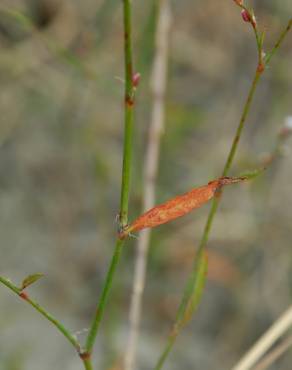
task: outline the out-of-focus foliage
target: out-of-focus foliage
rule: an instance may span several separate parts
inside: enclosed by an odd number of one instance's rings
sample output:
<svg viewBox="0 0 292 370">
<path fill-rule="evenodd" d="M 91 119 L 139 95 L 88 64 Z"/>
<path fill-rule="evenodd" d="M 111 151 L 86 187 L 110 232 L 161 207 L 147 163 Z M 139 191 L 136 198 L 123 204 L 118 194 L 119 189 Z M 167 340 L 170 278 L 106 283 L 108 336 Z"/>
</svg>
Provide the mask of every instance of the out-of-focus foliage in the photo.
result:
<svg viewBox="0 0 292 370">
<path fill-rule="evenodd" d="M 0 0 L 0 187 L 1 273 L 17 282 L 35 271 L 42 271 L 46 276 L 30 288 L 32 295 L 76 332 L 86 328 L 93 312 L 113 248 L 116 229 L 115 219 L 119 205 L 122 141 L 123 58 L 121 1 L 109 0 Z M 288 138 L 278 158 L 263 175 L 247 184 L 227 189 L 209 243 L 209 275 L 202 301 L 191 326 L 180 336 L 167 369 L 228 369 L 290 303 L 292 264 L 291 250 L 292 230 L 291 225 L 292 141 Z M 242 20 L 232 1 L 202 1 L 180 0 L 172 3 L 173 19 L 170 64 L 166 109 L 166 130 L 163 138 L 157 198 L 160 202 L 217 177 L 221 172 L 238 120 L 256 62 L 256 48 L 251 30 Z M 156 229 L 153 234 L 139 353 L 140 369 L 149 369 L 153 365 L 173 320 L 206 216 L 206 207 L 182 219 Z M 54 328 L 1 286 L 0 295 L 0 370 L 79 369 L 80 365 L 73 351 Z M 232 172 L 236 174 L 254 168 L 275 146 L 277 134 L 287 115 L 291 115 L 292 73 L 292 39 L 290 34 L 260 84 Z M 133 1 L 136 69 L 142 73 L 137 100 L 134 164 L 130 213 L 132 221 L 140 212 L 142 187 L 142 164 L 151 108 L 149 73 L 151 67 L 156 8 L 154 1 Z M 97 346 L 97 359 L 101 368 L 113 367 L 122 356 L 127 330 L 127 317 L 135 253 L 134 241 L 127 244 Z M 253 1 L 259 23 L 267 28 L 266 45 L 272 45 L 292 14 L 292 1 Z M 286 354 L 273 369 L 291 367 L 291 355 Z"/>
</svg>

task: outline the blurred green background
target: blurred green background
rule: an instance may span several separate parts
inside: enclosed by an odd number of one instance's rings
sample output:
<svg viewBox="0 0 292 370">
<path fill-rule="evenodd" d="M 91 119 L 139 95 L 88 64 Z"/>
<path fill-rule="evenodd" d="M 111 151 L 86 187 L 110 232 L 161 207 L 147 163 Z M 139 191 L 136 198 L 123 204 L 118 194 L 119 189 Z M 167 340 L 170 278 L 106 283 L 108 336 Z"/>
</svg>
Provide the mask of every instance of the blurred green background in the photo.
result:
<svg viewBox="0 0 292 370">
<path fill-rule="evenodd" d="M 113 249 L 119 204 L 123 135 L 123 53 L 122 2 L 117 0 L 0 0 L 0 186 L 1 274 L 17 282 L 30 273 L 42 272 L 47 276 L 30 289 L 33 296 L 75 332 L 86 329 L 93 313 Z M 209 242 L 209 277 L 201 305 L 191 325 L 181 334 L 165 369 L 229 369 L 250 346 L 291 303 L 292 289 L 292 204 L 291 191 L 292 139 L 287 138 L 276 159 L 263 176 L 249 183 L 226 189 Z M 166 107 L 166 127 L 162 142 L 157 186 L 159 202 L 209 181 L 221 173 L 256 64 L 256 47 L 251 28 L 242 21 L 239 10 L 232 1 L 211 1 L 181 0 L 172 2 L 172 22 Z M 207 206 L 188 216 L 154 230 L 151 245 L 147 282 L 143 306 L 142 332 L 139 347 L 139 370 L 153 368 L 171 326 L 203 227 L 208 210 Z M 74 351 L 53 327 L 1 285 L 0 292 L 0 370 L 76 370 L 82 367 Z M 274 150 L 279 132 L 287 116 L 292 115 L 292 38 L 290 34 L 260 83 L 232 171 L 233 175 L 255 168 Z M 137 98 L 130 218 L 134 219 L 140 212 L 143 187 L 142 170 L 152 104 L 149 80 L 153 60 L 156 0 L 135 1 L 134 6 L 134 49 L 136 69 L 142 76 Z M 100 369 L 118 369 L 128 332 L 128 313 L 135 255 L 135 240 L 131 240 L 125 249 L 96 348 L 95 359 Z M 266 49 L 271 47 L 292 14 L 292 1 L 252 1 L 259 23 L 267 30 Z M 287 352 L 271 369 L 291 369 L 292 355 Z"/>
</svg>

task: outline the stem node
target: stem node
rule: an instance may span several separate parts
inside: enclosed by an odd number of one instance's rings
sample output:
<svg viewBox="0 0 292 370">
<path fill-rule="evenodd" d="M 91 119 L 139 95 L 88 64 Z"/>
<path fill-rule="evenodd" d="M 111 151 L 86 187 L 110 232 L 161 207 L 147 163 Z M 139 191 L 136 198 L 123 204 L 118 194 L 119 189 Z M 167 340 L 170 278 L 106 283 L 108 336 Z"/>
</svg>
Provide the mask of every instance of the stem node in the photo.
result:
<svg viewBox="0 0 292 370">
<path fill-rule="evenodd" d="M 22 298 L 22 299 L 27 301 L 29 297 L 28 297 L 27 293 L 22 291 L 22 292 L 19 293 L 19 297 Z"/>
<path fill-rule="evenodd" d="M 84 361 L 85 360 L 90 360 L 91 358 L 91 352 L 85 351 L 83 351 L 79 353 L 79 357 Z"/>
</svg>

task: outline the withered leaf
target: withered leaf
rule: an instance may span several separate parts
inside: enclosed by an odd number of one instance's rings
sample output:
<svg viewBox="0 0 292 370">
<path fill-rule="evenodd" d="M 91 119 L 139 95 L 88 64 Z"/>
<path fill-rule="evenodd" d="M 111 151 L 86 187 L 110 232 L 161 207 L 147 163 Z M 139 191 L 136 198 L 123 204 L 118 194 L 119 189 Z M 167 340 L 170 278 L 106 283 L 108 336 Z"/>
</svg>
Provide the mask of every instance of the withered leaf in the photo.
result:
<svg viewBox="0 0 292 370">
<path fill-rule="evenodd" d="M 249 178 L 246 175 L 241 177 L 222 177 L 216 180 L 210 182 L 206 185 L 196 188 L 182 195 L 179 195 L 169 200 L 162 204 L 156 206 L 140 216 L 122 231 L 119 235 L 120 238 L 125 238 L 129 233 L 138 231 L 147 228 L 152 228 L 170 221 L 187 214 L 193 210 L 200 207 L 211 199 L 223 186 L 241 182 Z"/>
</svg>

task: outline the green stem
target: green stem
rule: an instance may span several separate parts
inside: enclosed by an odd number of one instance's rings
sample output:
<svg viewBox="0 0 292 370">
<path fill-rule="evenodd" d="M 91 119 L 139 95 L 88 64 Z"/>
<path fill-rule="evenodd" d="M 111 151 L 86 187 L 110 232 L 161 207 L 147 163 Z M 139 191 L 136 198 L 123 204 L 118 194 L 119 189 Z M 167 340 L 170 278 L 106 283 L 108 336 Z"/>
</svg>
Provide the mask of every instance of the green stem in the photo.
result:
<svg viewBox="0 0 292 370">
<path fill-rule="evenodd" d="M 89 358 L 83 359 L 83 362 L 85 370 L 93 370 L 92 362 L 91 361 L 90 356 Z"/>
<path fill-rule="evenodd" d="M 258 70 L 256 70 L 255 75 L 250 88 L 246 102 L 244 106 L 243 112 L 241 116 L 240 122 L 236 131 L 229 154 L 226 161 L 222 174 L 222 176 L 227 176 L 235 156 L 235 155 L 241 135 L 243 129 L 246 121 L 247 116 L 250 110 L 251 105 L 257 85 L 259 81 L 261 74 Z M 216 198 L 218 202 L 219 197 L 216 197 Z"/>
<path fill-rule="evenodd" d="M 123 164 L 121 195 L 120 206 L 120 224 L 122 228 L 128 224 L 128 210 L 130 186 L 130 178 L 132 155 L 133 126 L 134 100 L 134 96 L 135 90 L 133 84 L 132 36 L 131 23 L 131 0 L 123 0 L 124 8 L 124 53 L 125 75 L 125 110 L 124 141 Z"/>
<path fill-rule="evenodd" d="M 179 307 L 176 319 L 174 326 L 176 335 L 170 334 L 165 347 L 156 365 L 155 370 L 160 370 L 163 366 L 167 357 L 173 346 L 177 337 L 179 329 L 181 328 L 187 306 L 196 286 L 198 280 L 197 278 L 200 265 L 205 248 L 208 241 L 214 218 L 218 209 L 222 193 L 222 192 L 215 197 L 214 196 L 212 203 L 199 246 L 195 256 L 192 272 L 187 282 L 183 297 Z M 247 117 L 250 110 L 254 95 L 257 86 L 263 71 L 259 66 L 262 62 L 261 57 L 261 53 L 259 53 L 258 64 L 244 107 L 227 159 L 222 172 L 222 176 L 227 176 L 233 162 Z M 266 58 L 265 61 L 266 65 L 269 63 L 272 57 L 279 48 L 292 25 L 292 20 L 290 20 L 285 30 L 281 33 L 279 38 L 271 52 Z M 257 44 L 259 49 L 259 44 L 257 39 Z"/>
<path fill-rule="evenodd" d="M 187 284 L 178 312 L 176 324 L 180 322 L 184 316 L 185 310 L 189 301 L 191 295 L 194 289 L 194 285 L 196 281 L 197 273 L 203 252 L 208 241 L 210 233 L 214 218 L 216 214 L 219 204 L 221 197 L 222 191 L 221 189 L 221 194 L 219 194 L 215 197 L 213 199 L 207 220 L 204 229 L 202 237 L 200 241 L 198 249 L 195 256 L 192 272 Z M 233 161 L 236 152 L 243 128 L 245 124 L 248 113 L 250 109 L 255 90 L 261 74 L 256 70 L 255 74 L 243 111 L 242 115 L 231 146 L 224 168 L 222 172 L 222 176 L 227 176 L 228 173 Z"/>
<path fill-rule="evenodd" d="M 80 345 L 74 335 L 70 333 L 71 332 L 53 316 L 49 313 L 41 306 L 36 302 L 30 298 L 27 294 L 17 287 L 7 279 L 3 277 L 0 277 L 0 282 L 10 289 L 11 290 L 37 310 L 37 311 L 54 325 L 67 339 L 74 347 L 77 351 L 79 354 L 80 352 Z"/>
<path fill-rule="evenodd" d="M 168 337 L 165 347 L 156 365 L 155 370 L 160 370 L 162 367 L 168 355 L 172 349 L 175 343 L 177 337 L 183 327 L 188 323 L 192 316 L 195 310 L 198 306 L 200 302 L 204 287 L 206 279 L 207 271 L 207 266 L 208 266 L 206 253 L 203 250 L 198 256 L 199 261 L 197 262 L 198 266 L 198 270 L 193 270 L 186 289 L 189 295 L 183 298 L 183 303 L 180 305 L 175 323 L 172 331 Z M 186 297 L 188 299 L 185 301 Z"/>
<path fill-rule="evenodd" d="M 221 197 L 220 194 L 213 199 L 211 207 L 199 246 L 195 256 L 193 268 L 190 276 L 187 282 L 181 303 L 178 309 L 175 326 L 180 328 L 180 324 L 183 319 L 187 306 L 197 281 L 197 273 L 201 259 L 208 241 L 214 218 L 218 208 Z M 233 140 L 222 174 L 222 176 L 227 176 L 227 175 L 232 164 L 246 119 L 250 109 L 253 98 L 261 73 L 256 70 L 243 111 L 242 115 Z M 165 347 L 156 365 L 155 370 L 160 370 L 164 364 L 165 361 L 174 344 L 178 334 L 175 335 L 171 334 L 168 339 Z"/>
<path fill-rule="evenodd" d="M 86 352 L 91 353 L 95 342 L 100 323 L 102 319 L 105 307 L 107 300 L 113 281 L 114 274 L 116 270 L 120 257 L 124 241 L 117 239 L 116 246 L 114 252 L 108 272 L 106 278 L 105 284 L 104 284 L 100 299 L 89 333 L 87 337 L 86 346 Z"/>
<path fill-rule="evenodd" d="M 0 282 L 11 290 L 18 295 L 20 294 L 20 289 L 17 287 L 7 279 L 3 277 L 0 276 Z"/>
<path fill-rule="evenodd" d="M 172 349 L 178 334 L 178 332 L 174 333 L 176 334 L 172 334 L 168 337 L 166 345 L 154 369 L 155 370 L 160 370 L 163 366 L 165 361 Z"/>
<path fill-rule="evenodd" d="M 286 36 L 290 30 L 292 26 L 292 18 L 291 18 L 288 23 L 287 27 L 283 30 L 278 39 L 278 40 L 271 51 L 267 56 L 265 60 L 266 65 L 268 65 L 271 59 L 278 50 Z"/>
<path fill-rule="evenodd" d="M 126 226 L 128 222 L 128 209 L 130 185 L 130 177 L 132 157 L 133 126 L 134 120 L 133 121 L 135 90 L 133 83 L 132 39 L 131 20 L 131 0 L 123 0 L 124 28 L 124 48 L 125 70 L 125 93 L 124 138 L 123 163 L 121 192 L 120 209 L 120 227 L 122 228 Z M 87 337 L 85 349 L 88 354 L 92 352 L 98 331 L 101 322 L 108 297 L 113 281 L 114 276 L 120 259 L 122 248 L 124 244 L 123 240 L 117 239 L 115 248 L 109 269 L 106 278 L 98 305 Z"/>
<path fill-rule="evenodd" d="M 187 282 L 181 303 L 179 307 L 177 317 L 174 326 L 180 328 L 180 325 L 184 317 L 187 306 L 195 286 L 197 279 L 197 273 L 199 269 L 199 265 L 206 245 L 208 241 L 214 218 L 218 208 L 221 197 L 221 193 L 219 196 L 214 197 L 212 203 L 199 246 L 195 256 L 193 268 L 190 276 Z M 222 172 L 222 176 L 227 176 L 228 173 L 233 161 L 247 116 L 249 112 L 255 91 L 261 74 L 257 69 L 246 100 L 239 124 L 234 137 L 224 168 Z M 168 354 L 174 345 L 177 334 L 174 338 L 171 334 L 168 340 L 165 348 L 156 365 L 155 370 L 160 370 L 164 364 Z"/>
<path fill-rule="evenodd" d="M 212 203 L 199 246 L 199 247 L 196 253 L 193 268 L 191 274 L 187 282 L 181 303 L 179 307 L 177 317 L 174 326 L 180 328 L 180 324 L 183 319 L 187 306 L 195 286 L 197 278 L 197 272 L 199 268 L 199 264 L 209 237 L 214 218 L 218 208 L 221 197 L 221 193 L 219 196 L 214 197 Z M 246 100 L 239 124 L 232 143 L 222 174 L 222 176 L 227 176 L 228 173 L 234 159 L 242 131 L 245 124 L 247 115 L 248 115 L 256 88 L 261 74 L 257 69 Z M 168 340 L 165 348 L 157 363 L 155 370 L 160 370 L 164 364 L 168 354 L 174 345 L 177 334 L 174 338 L 171 334 Z"/>
</svg>

